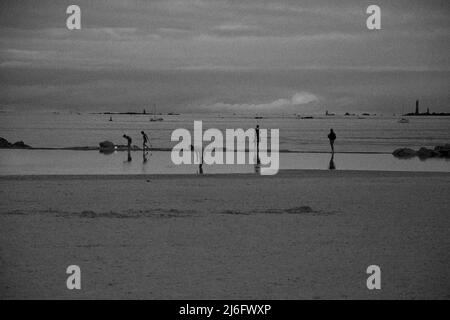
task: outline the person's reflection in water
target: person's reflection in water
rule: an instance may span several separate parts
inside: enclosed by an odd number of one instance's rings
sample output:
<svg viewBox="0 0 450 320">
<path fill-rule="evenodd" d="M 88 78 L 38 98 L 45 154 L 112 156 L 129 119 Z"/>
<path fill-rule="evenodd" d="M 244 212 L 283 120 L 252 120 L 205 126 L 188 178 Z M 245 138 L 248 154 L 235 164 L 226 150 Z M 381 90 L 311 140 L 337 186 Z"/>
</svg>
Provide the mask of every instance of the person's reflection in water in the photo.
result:
<svg viewBox="0 0 450 320">
<path fill-rule="evenodd" d="M 336 169 L 334 159 L 334 152 L 333 152 L 330 159 L 329 166 L 329 170 L 334 170 Z"/>
<path fill-rule="evenodd" d="M 197 160 L 198 159 L 199 161 L 199 169 L 198 173 L 201 174 L 203 174 L 203 151 L 200 158 L 200 152 L 197 150 L 195 150 L 193 145 L 190 145 L 191 152 L 196 152 L 194 153 Z"/>
<path fill-rule="evenodd" d="M 260 135 L 259 125 L 257 125 L 255 129 L 256 137 L 256 159 L 257 165 L 260 165 L 259 151 L 259 147 Z"/>
<path fill-rule="evenodd" d="M 123 139 L 124 137 L 127 141 L 127 161 L 130 162 L 132 161 L 131 154 L 131 145 L 132 141 L 131 137 L 127 136 L 125 133 L 123 136 Z"/>
<path fill-rule="evenodd" d="M 143 163 L 146 163 L 148 159 L 147 160 L 147 156 L 146 158 L 147 154 L 144 150 L 143 155 Z"/>
</svg>

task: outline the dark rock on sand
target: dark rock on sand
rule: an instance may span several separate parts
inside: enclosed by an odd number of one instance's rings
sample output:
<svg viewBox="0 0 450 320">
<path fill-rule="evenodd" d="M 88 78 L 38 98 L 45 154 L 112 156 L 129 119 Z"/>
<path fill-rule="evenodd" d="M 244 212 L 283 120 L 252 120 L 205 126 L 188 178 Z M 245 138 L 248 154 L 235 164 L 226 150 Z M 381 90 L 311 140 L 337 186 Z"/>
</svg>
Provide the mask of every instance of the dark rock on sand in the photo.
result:
<svg viewBox="0 0 450 320">
<path fill-rule="evenodd" d="M 392 153 L 395 157 L 402 158 L 410 158 L 416 156 L 418 156 L 421 160 L 436 157 L 441 157 L 450 158 L 450 144 L 443 145 L 439 145 L 432 149 L 424 147 L 421 148 L 417 151 L 407 148 L 401 148 L 397 149 Z"/>
<path fill-rule="evenodd" d="M 32 147 L 28 145 L 26 145 L 23 141 L 19 141 L 12 144 L 11 148 L 25 149 L 29 149 Z"/>
<path fill-rule="evenodd" d="M 102 153 L 111 153 L 115 151 L 115 147 L 114 143 L 113 143 L 109 141 L 104 141 L 99 143 L 99 151 Z"/>
<path fill-rule="evenodd" d="M 5 139 L 0 137 L 0 148 L 20 149 L 28 149 L 32 147 L 30 146 L 25 144 L 23 141 L 19 141 L 12 144 Z"/>
<path fill-rule="evenodd" d="M 0 138 L 0 148 L 10 148 L 11 146 L 11 144 L 5 139 L 1 137 Z"/>
<path fill-rule="evenodd" d="M 429 158 L 439 156 L 439 153 L 434 150 L 423 147 L 419 149 L 416 154 L 419 158 Z"/>
<path fill-rule="evenodd" d="M 439 153 L 439 156 L 447 158 L 450 158 L 450 144 L 446 144 L 444 145 L 439 145 L 434 148 L 434 151 Z"/>
<path fill-rule="evenodd" d="M 99 145 L 101 149 L 113 149 L 115 147 L 114 143 L 113 143 L 109 141 L 102 141 L 104 142 L 100 142 Z"/>
<path fill-rule="evenodd" d="M 400 148 L 395 150 L 394 150 L 392 154 L 396 157 L 401 158 L 410 158 L 416 156 L 416 151 L 409 148 Z"/>
</svg>

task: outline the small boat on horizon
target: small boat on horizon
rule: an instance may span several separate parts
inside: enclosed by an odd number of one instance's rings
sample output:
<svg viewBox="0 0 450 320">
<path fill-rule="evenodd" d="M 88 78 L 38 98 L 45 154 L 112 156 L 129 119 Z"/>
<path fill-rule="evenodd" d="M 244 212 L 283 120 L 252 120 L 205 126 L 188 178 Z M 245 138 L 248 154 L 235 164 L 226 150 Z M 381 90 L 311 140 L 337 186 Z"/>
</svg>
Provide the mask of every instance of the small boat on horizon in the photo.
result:
<svg viewBox="0 0 450 320">
<path fill-rule="evenodd" d="M 399 123 L 409 123 L 409 119 L 406 118 L 402 118 L 397 121 Z"/>
</svg>

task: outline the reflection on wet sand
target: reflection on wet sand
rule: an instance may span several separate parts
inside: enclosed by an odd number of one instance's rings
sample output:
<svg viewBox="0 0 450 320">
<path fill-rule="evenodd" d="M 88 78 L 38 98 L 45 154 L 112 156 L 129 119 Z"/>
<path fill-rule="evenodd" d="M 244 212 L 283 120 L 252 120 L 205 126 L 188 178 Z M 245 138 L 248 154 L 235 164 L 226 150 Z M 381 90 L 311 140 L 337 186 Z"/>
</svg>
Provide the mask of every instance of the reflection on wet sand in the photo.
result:
<svg viewBox="0 0 450 320">
<path fill-rule="evenodd" d="M 331 170 L 335 170 L 336 168 L 334 160 L 334 153 L 333 151 L 329 162 L 329 164 L 328 169 Z"/>
<path fill-rule="evenodd" d="M 59 150 L 12 150 L 6 149 L 0 150 L 0 175 L 18 175 L 87 174 L 138 174 L 142 173 L 151 174 L 197 174 L 199 170 L 199 162 L 195 161 L 192 165 L 174 165 L 171 159 L 171 152 L 161 151 L 153 151 L 139 157 L 145 157 L 148 162 L 136 161 L 128 161 L 128 153 L 125 145 L 123 149 L 106 155 L 95 150 L 89 151 Z M 335 155 L 328 153 L 280 153 L 280 170 L 375 170 L 379 171 L 450 172 L 450 161 L 439 158 L 433 158 L 426 161 L 420 161 L 417 157 L 406 160 L 396 158 L 390 154 L 335 153 Z M 230 173 L 259 173 L 262 165 L 255 164 L 247 165 L 208 165 L 208 167 L 202 166 L 203 174 Z M 131 150 L 129 158 L 133 157 L 132 153 L 137 151 Z"/>
<path fill-rule="evenodd" d="M 145 164 L 148 160 L 147 156 L 148 154 L 148 153 L 144 148 L 143 153 L 143 163 Z"/>
</svg>

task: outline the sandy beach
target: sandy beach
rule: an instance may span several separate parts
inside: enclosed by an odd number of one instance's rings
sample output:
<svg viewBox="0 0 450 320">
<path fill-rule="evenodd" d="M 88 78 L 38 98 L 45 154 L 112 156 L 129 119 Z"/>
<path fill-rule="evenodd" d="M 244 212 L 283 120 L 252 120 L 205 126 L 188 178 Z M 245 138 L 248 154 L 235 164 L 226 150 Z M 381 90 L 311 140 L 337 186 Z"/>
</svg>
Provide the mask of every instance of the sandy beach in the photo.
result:
<svg viewBox="0 0 450 320">
<path fill-rule="evenodd" d="M 341 171 L 283 171 L 275 176 L 241 175 L 171 175 L 77 176 L 0 176 L 0 299 L 25 298 L 65 298 L 232 299 L 450 299 L 450 218 L 448 214 L 450 185 L 450 173 L 433 173 Z M 382 290 L 368 290 L 366 286 L 366 268 L 372 264 L 380 265 L 382 273 Z M 73 264 L 81 266 L 82 290 L 66 290 L 66 267 Z"/>
</svg>

